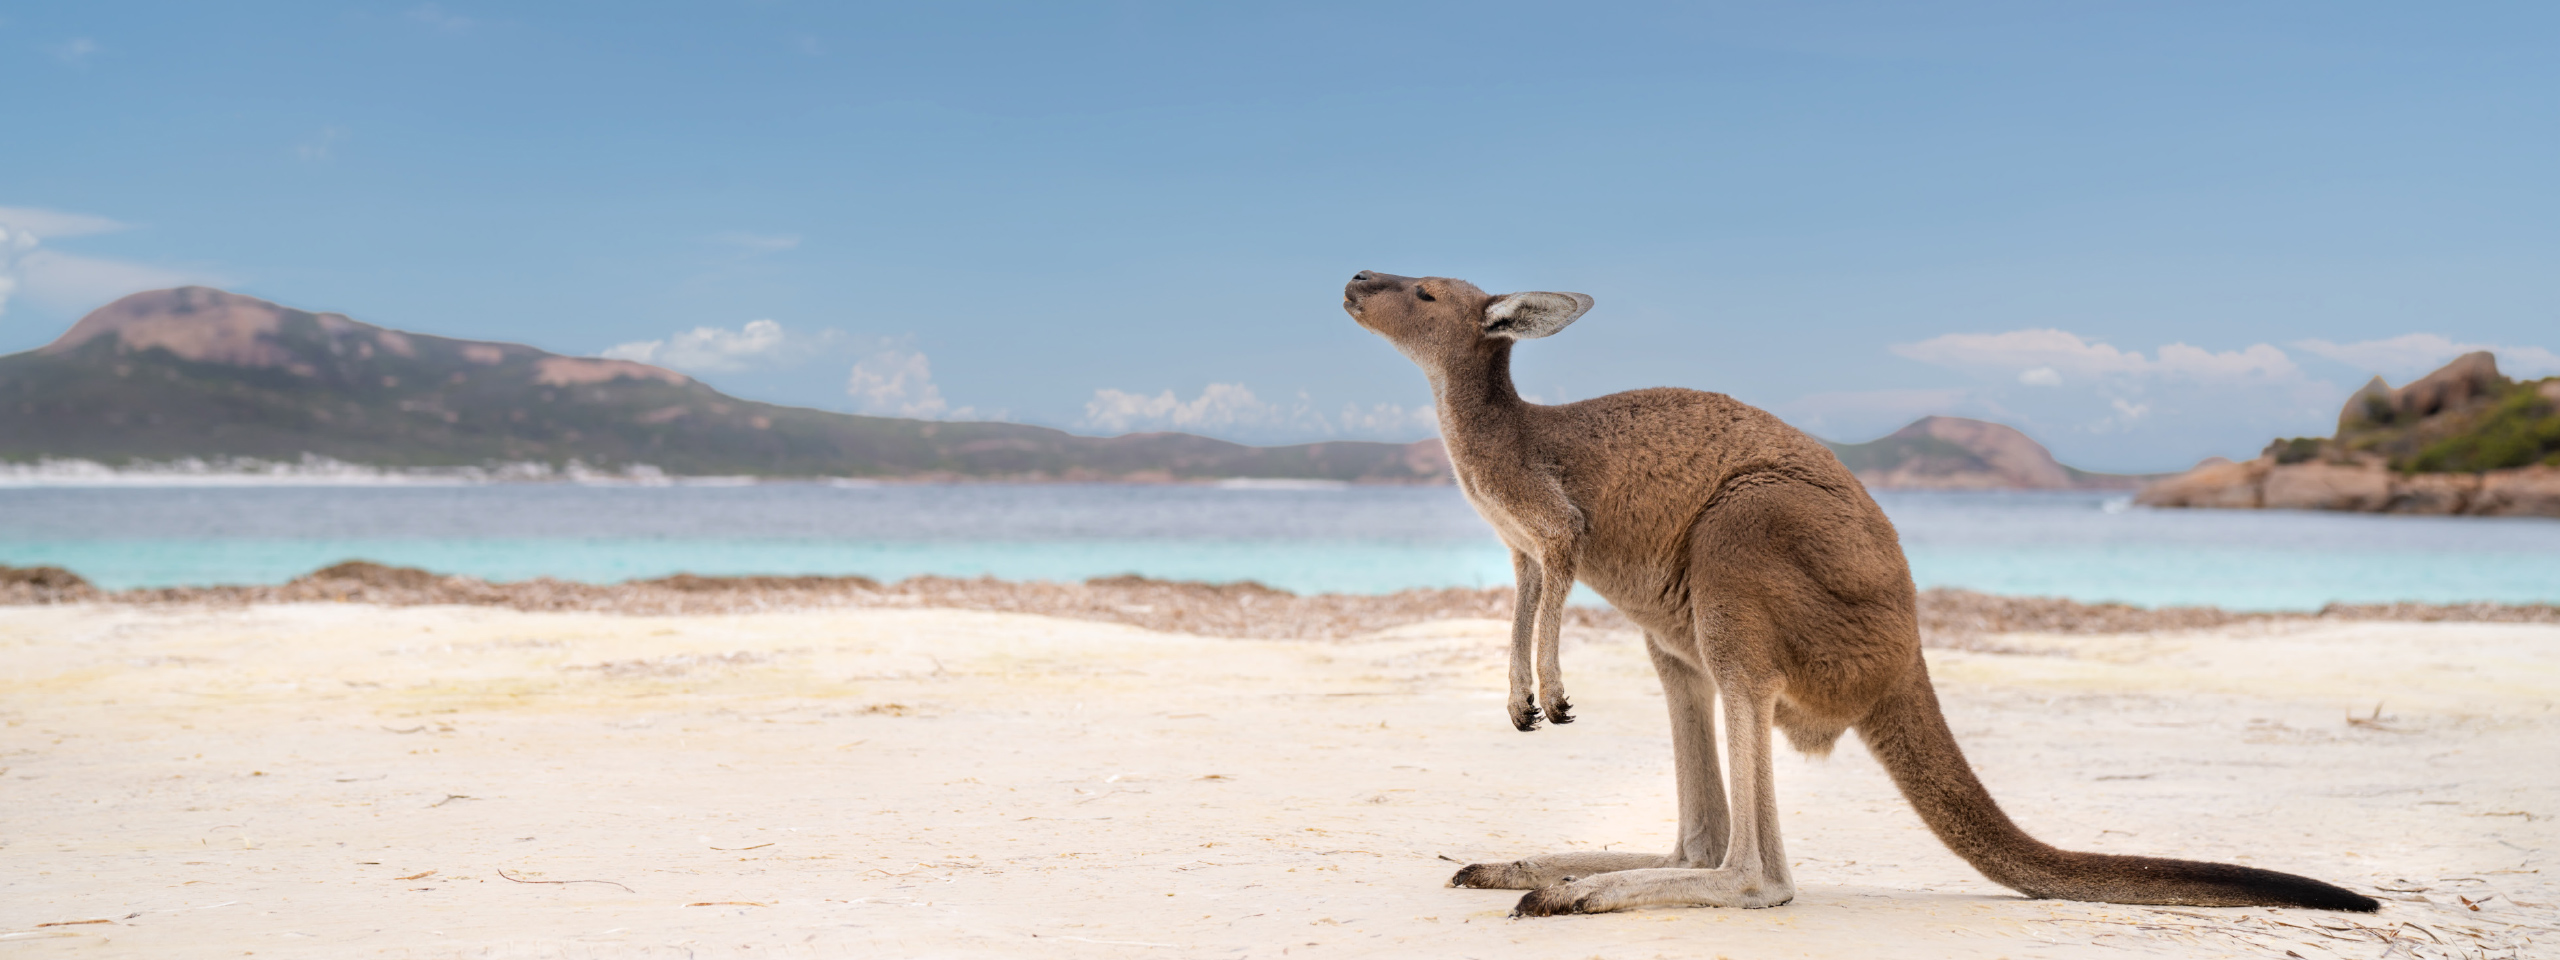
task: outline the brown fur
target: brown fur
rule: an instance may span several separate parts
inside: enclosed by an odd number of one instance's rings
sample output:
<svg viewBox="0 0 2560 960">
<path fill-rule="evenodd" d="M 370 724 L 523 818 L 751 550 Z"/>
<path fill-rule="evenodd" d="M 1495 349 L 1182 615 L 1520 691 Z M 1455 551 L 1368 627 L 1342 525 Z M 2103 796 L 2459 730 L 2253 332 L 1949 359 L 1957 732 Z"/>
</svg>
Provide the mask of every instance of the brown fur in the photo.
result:
<svg viewBox="0 0 2560 960">
<path fill-rule="evenodd" d="M 1361 273 L 1345 288 L 1345 310 L 1421 366 L 1432 382 L 1443 436 L 1463 492 L 1513 551 L 1519 582 L 1509 711 L 1518 729 L 1569 721 L 1556 642 L 1571 585 L 1587 584 L 1645 632 L 1672 714 L 1682 828 L 1672 854 L 1568 853 L 1466 867 L 1452 885 L 1532 890 L 1517 907 L 1521 915 L 1606 911 L 1646 905 L 1778 906 L 1794 895 L 1777 827 L 1769 731 L 1782 729 L 1796 748 L 1819 754 L 1855 727 L 1939 838 L 1994 880 L 2033 896 L 2135 903 L 2310 906 L 2372 911 L 2375 901 L 2318 881 L 2246 867 L 2057 851 L 2017 829 L 1976 780 L 1940 714 L 1921 654 L 1914 586 L 1892 525 L 1858 482 L 1824 446 L 1758 409 L 1722 395 L 1668 387 L 1627 392 L 1552 407 L 1523 402 L 1509 376 L 1514 341 L 1554 333 L 1591 306 L 1581 294 L 1489 295 L 1465 281 Z M 1723 706 L 1730 776 L 1720 775 L 1715 750 L 1717 703 Z"/>
</svg>

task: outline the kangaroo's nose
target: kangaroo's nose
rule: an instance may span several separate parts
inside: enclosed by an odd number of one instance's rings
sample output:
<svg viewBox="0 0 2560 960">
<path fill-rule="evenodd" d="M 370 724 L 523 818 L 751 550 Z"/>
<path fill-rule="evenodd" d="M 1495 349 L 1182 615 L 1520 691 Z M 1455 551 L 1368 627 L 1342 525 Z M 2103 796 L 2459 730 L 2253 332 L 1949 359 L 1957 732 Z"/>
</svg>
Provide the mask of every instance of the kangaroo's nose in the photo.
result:
<svg viewBox="0 0 2560 960">
<path fill-rule="evenodd" d="M 1376 275 L 1370 271 L 1363 270 L 1355 274 L 1352 279 L 1355 282 L 1362 282 L 1374 279 Z"/>
</svg>

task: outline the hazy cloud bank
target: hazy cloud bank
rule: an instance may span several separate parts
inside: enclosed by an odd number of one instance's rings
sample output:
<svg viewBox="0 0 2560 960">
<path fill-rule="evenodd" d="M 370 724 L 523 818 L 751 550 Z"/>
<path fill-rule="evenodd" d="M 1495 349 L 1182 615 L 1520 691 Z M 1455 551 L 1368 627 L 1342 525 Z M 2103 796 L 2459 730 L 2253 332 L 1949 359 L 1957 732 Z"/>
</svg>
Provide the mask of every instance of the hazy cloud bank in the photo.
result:
<svg viewBox="0 0 2560 960">
<path fill-rule="evenodd" d="M 1329 414 L 1303 392 L 1290 402 L 1264 401 L 1242 383 L 1211 383 L 1192 399 L 1184 400 L 1170 388 L 1152 396 L 1108 388 L 1095 390 L 1077 426 L 1109 433 L 1171 430 L 1258 441 L 1301 440 L 1310 436 L 1407 441 L 1436 433 L 1436 420 L 1432 408 L 1383 403 L 1369 405 L 1347 404 Z"/>
<path fill-rule="evenodd" d="M 2483 350 L 2496 354 L 2502 372 L 2515 377 L 2539 377 L 2560 374 L 2560 355 L 2540 346 L 2508 346 L 2458 342 L 2437 333 L 2411 333 L 2390 338 L 2339 344 L 2319 339 L 2294 341 L 2292 345 L 2303 351 L 2384 377 L 2395 383 L 2425 375 L 2459 355 Z"/>
<path fill-rule="evenodd" d="M 786 340 L 781 324 L 771 319 L 752 320 L 735 330 L 704 325 L 663 339 L 629 342 L 609 347 L 600 354 L 605 357 L 653 364 L 687 372 L 737 372 L 778 358 Z"/>
<path fill-rule="evenodd" d="M 2048 444 L 2064 461 L 2094 469 L 2148 471 L 2178 468 L 2208 455 L 2247 456 L 2276 436 L 2329 434 L 2352 383 L 2315 375 L 2285 349 L 2265 342 L 2219 352 L 2176 341 L 2147 350 L 2125 348 L 2058 329 L 2044 328 L 1991 333 L 1956 333 L 1887 348 L 1899 356 L 1961 375 L 1970 383 L 1953 387 L 1816 393 L 1781 405 L 1778 411 L 1803 428 L 1836 440 L 1863 441 L 1930 414 L 1976 417 L 2015 425 Z M 2560 373 L 2560 357 L 2542 347 L 2466 344 L 2438 334 L 2414 333 L 2346 344 L 2311 339 L 2293 344 L 2303 355 L 2365 372 L 2402 384 L 2472 349 L 2493 350 L 2507 374 L 2528 377 Z"/>
<path fill-rule="evenodd" d="M 786 329 L 778 320 L 767 318 L 749 321 L 736 328 L 701 326 L 660 339 L 620 343 L 601 352 L 602 356 L 658 365 L 692 374 L 732 374 L 852 360 L 840 390 L 854 411 L 868 415 L 941 420 L 1000 419 L 1004 412 L 950 404 L 934 381 L 929 358 L 903 338 L 859 338 L 831 329 L 808 334 Z"/>
<path fill-rule="evenodd" d="M 1009 411 L 953 402 L 935 378 L 932 359 L 907 337 L 858 337 L 831 329 L 807 334 L 766 317 L 733 327 L 701 326 L 661 338 L 615 344 L 600 355 L 658 365 L 696 375 L 758 373 L 768 389 L 785 368 L 849 362 L 840 390 L 841 407 L 866 415 L 937 420 L 1007 420 Z M 1304 392 L 1289 401 L 1267 401 L 1241 383 L 1212 383 L 1188 399 L 1169 389 L 1150 395 L 1109 388 L 1094 390 L 1072 428 L 1108 434 L 1156 431 L 1190 432 L 1255 443 L 1288 443 L 1327 438 L 1408 441 L 1436 434 L 1433 409 L 1386 403 L 1321 406 Z M 1041 418 L 1057 424 L 1070 418 Z"/>
<path fill-rule="evenodd" d="M 972 406 L 953 407 L 945 400 L 938 385 L 933 382 L 929 358 L 923 352 L 895 347 L 880 350 L 855 363 L 846 382 L 846 393 L 855 400 L 860 413 L 920 419 L 963 420 L 1002 419 L 1002 412 L 982 413 Z"/>
<path fill-rule="evenodd" d="M 14 298 L 21 297 L 53 309 L 84 312 L 133 292 L 193 284 L 222 284 L 222 279 L 208 274 L 118 260 L 65 253 L 45 246 L 48 240 L 112 233 L 128 229 L 126 224 L 101 216 L 36 208 L 0 207 L 0 314 L 5 314 Z"/>
</svg>

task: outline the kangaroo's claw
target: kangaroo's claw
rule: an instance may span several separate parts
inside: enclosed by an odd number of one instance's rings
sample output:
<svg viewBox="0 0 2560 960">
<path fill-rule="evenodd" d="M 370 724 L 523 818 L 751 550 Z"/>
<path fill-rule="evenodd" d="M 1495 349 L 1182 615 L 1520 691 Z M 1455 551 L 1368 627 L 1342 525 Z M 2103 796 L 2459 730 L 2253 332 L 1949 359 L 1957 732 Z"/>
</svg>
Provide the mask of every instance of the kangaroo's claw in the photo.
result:
<svg viewBox="0 0 2560 960">
<path fill-rule="evenodd" d="M 1529 892 L 1519 901 L 1511 915 L 1515 917 L 1541 917 L 1589 912 L 1578 893 L 1573 891 L 1568 882 Z"/>
<path fill-rule="evenodd" d="M 1541 720 L 1541 712 L 1538 706 L 1533 703 L 1522 705 L 1516 705 L 1510 711 L 1512 723 L 1516 729 L 1522 732 L 1528 732 L 1536 730 Z"/>
<path fill-rule="evenodd" d="M 1560 725 L 1574 723 L 1574 718 L 1571 713 L 1571 705 L 1568 699 L 1559 698 L 1550 708 L 1545 711 L 1548 718 L 1554 723 Z"/>
</svg>

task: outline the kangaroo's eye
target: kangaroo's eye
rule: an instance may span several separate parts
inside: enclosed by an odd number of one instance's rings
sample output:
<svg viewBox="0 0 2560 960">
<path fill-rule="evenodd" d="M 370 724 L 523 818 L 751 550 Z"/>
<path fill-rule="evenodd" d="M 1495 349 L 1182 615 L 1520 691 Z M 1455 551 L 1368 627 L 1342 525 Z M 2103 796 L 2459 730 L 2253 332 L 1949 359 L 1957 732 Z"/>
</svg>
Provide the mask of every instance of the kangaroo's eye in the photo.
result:
<svg viewBox="0 0 2560 960">
<path fill-rule="evenodd" d="M 1417 287 L 1415 290 L 1415 296 L 1419 299 L 1425 301 L 1436 301 L 1436 298 L 1431 295 L 1427 290 Z"/>
</svg>

